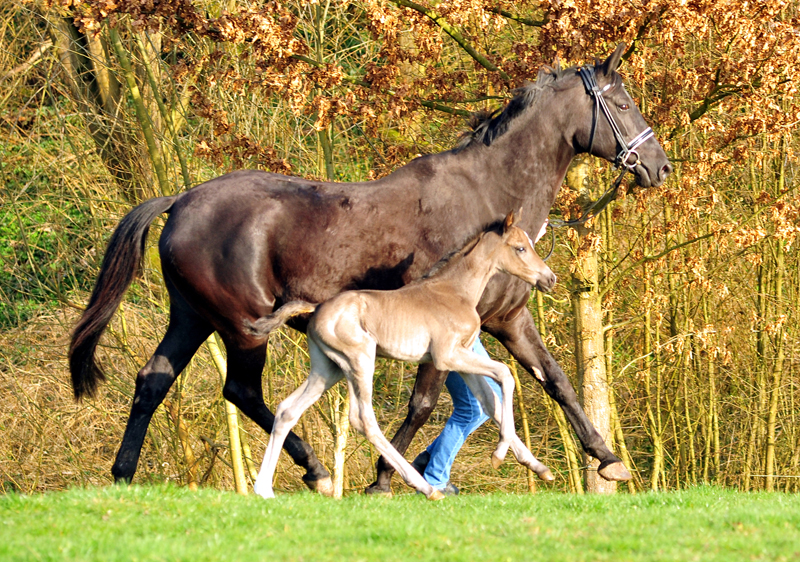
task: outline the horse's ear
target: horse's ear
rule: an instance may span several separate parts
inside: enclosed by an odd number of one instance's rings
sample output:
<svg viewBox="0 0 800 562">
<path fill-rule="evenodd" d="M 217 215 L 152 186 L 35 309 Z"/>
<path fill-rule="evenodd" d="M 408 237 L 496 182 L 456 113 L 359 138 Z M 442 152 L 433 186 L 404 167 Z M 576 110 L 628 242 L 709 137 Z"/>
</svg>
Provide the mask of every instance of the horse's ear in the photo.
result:
<svg viewBox="0 0 800 562">
<path fill-rule="evenodd" d="M 619 67 L 622 55 L 623 55 L 626 49 L 626 43 L 619 43 L 615 50 L 599 67 L 599 73 L 608 76 Z"/>
<path fill-rule="evenodd" d="M 513 211 L 510 211 L 504 220 L 503 226 L 503 230 L 504 234 L 513 226 L 516 221 Z"/>
</svg>

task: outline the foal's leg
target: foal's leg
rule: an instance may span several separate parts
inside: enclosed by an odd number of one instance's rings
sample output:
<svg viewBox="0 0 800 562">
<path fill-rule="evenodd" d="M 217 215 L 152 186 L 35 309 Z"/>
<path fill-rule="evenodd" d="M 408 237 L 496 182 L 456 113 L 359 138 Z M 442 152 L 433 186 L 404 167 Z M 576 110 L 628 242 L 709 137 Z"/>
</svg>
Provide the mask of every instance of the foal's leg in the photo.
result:
<svg viewBox="0 0 800 562">
<path fill-rule="evenodd" d="M 461 375 L 472 392 L 481 403 L 484 412 L 492 418 L 499 427 L 501 423 L 502 411 L 498 398 L 486 382 L 485 377 L 466 373 Z M 555 479 L 550 469 L 538 460 L 521 440 L 515 432 L 511 440 L 511 449 L 518 462 L 533 471 L 544 481 L 551 481 Z"/>
<path fill-rule="evenodd" d="M 430 416 L 437 403 L 448 372 L 437 370 L 431 362 L 419 365 L 412 393 L 408 406 L 408 415 L 390 443 L 399 453 L 404 454 L 418 430 L 423 426 Z M 365 489 L 366 494 L 391 494 L 391 478 L 395 470 L 382 455 L 376 464 L 377 476 L 376 481 Z"/>
<path fill-rule="evenodd" d="M 351 397 L 350 421 L 352 426 L 364 435 L 399 473 L 408 484 L 424 494 L 431 500 L 438 500 L 444 498 L 443 492 L 433 488 L 406 460 L 389 442 L 382 432 L 376 419 L 372 402 L 372 397 L 375 355 L 374 350 L 374 343 L 367 351 L 349 352 L 347 358 L 351 368 L 345 371 L 348 381 L 348 387 Z"/>
<path fill-rule="evenodd" d="M 115 481 L 131 481 L 136 470 L 142 446 L 149 423 L 155 410 L 164 399 L 175 379 L 185 367 L 198 348 L 212 331 L 212 327 L 188 307 L 179 295 L 175 294 L 171 296 L 170 320 L 167 332 L 153 355 L 137 375 L 134 395 L 130 414 L 121 444 L 112 471 Z"/>
<path fill-rule="evenodd" d="M 615 481 L 629 480 L 632 476 L 620 459 L 610 450 L 585 413 L 579 402 L 575 391 L 567 377 L 547 350 L 534 323 L 530 313 L 523 305 L 518 314 L 508 314 L 502 322 L 488 322 L 483 328 L 501 342 L 523 367 L 537 379 L 549 396 L 558 402 L 576 433 L 585 451 L 600 461 L 598 474 L 606 480 Z"/>
<path fill-rule="evenodd" d="M 513 414 L 513 404 L 514 380 L 507 366 L 499 362 L 481 356 L 458 345 L 449 350 L 441 349 L 434 349 L 432 353 L 437 367 L 462 373 L 467 373 L 491 377 L 500 384 L 503 396 L 502 410 L 503 414 L 500 421 L 500 440 L 496 449 L 492 456 L 492 462 L 495 468 L 499 468 L 506 454 L 514 435 Z M 483 397 L 488 402 L 490 398 Z"/>
<path fill-rule="evenodd" d="M 274 497 L 272 482 L 279 458 L 281 448 L 288 433 L 296 424 L 303 413 L 321 397 L 323 393 L 344 377 L 341 369 L 328 359 L 310 337 L 309 339 L 309 352 L 311 359 L 311 371 L 308 378 L 288 397 L 278 405 L 275 415 L 275 421 L 259 474 L 254 485 L 255 493 L 265 498 L 270 498 Z"/>
<path fill-rule="evenodd" d="M 230 338 L 225 337 L 228 365 L 228 371 L 226 383 L 223 389 L 223 396 L 237 407 L 268 433 L 272 432 L 275 418 L 264 402 L 261 380 L 266 354 L 266 342 L 260 343 L 256 347 L 245 349 Z M 306 469 L 306 474 L 301 478 L 308 487 L 325 495 L 330 495 L 334 492 L 330 475 L 315 454 L 311 446 L 291 431 L 284 442 L 284 448 L 297 465 Z"/>
</svg>

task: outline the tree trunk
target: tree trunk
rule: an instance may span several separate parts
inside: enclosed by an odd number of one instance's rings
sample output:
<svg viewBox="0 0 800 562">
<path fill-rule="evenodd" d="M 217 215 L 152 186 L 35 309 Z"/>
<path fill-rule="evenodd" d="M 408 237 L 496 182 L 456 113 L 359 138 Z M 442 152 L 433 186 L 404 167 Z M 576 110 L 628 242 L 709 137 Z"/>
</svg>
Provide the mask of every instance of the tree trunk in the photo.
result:
<svg viewBox="0 0 800 562">
<path fill-rule="evenodd" d="M 769 406 L 766 425 L 765 472 L 765 486 L 767 491 L 773 491 L 775 487 L 775 452 L 776 426 L 781 385 L 783 376 L 785 345 L 784 337 L 783 312 L 784 308 L 783 297 L 784 289 L 785 241 L 778 236 L 775 245 L 775 268 L 774 272 L 775 302 L 775 357 L 772 369 L 771 384 L 769 391 Z M 781 147 L 776 196 L 783 193 L 785 182 L 785 166 L 786 140 L 784 136 L 781 141 Z"/>
<path fill-rule="evenodd" d="M 599 292 L 598 251 L 590 239 L 596 236 L 593 226 L 582 225 L 577 228 L 579 234 L 577 254 L 572 275 L 572 302 L 575 324 L 576 361 L 583 407 L 592 423 L 606 442 L 610 442 L 611 430 L 611 411 L 609 399 L 609 389 L 606 374 L 601 299 Z M 616 492 L 616 483 L 604 480 L 597 473 L 598 459 L 587 459 L 586 492 L 608 494 Z M 568 174 L 567 180 L 570 187 L 588 196 L 586 187 L 589 169 L 587 160 L 580 160 L 575 163 Z"/>
<path fill-rule="evenodd" d="M 123 198 L 134 204 L 154 195 L 151 187 L 152 173 L 144 158 L 137 138 L 130 130 L 124 118 L 124 98 L 121 93 L 120 83 L 112 71 L 107 46 L 101 35 L 94 37 L 82 34 L 77 28 L 71 18 L 57 18 L 50 28 L 50 34 L 58 52 L 62 70 L 63 80 L 84 120 L 90 135 L 105 167 L 120 187 Z"/>
<path fill-rule="evenodd" d="M 229 449 L 236 493 L 247 496 L 248 490 L 245 474 L 243 455 L 239 432 L 239 418 L 236 406 L 224 399 L 229 441 Z M 221 382 L 223 387 L 226 379 L 226 363 L 221 351 L 218 341 L 218 336 L 215 332 L 206 340 L 206 344 L 220 377 Z"/>
</svg>

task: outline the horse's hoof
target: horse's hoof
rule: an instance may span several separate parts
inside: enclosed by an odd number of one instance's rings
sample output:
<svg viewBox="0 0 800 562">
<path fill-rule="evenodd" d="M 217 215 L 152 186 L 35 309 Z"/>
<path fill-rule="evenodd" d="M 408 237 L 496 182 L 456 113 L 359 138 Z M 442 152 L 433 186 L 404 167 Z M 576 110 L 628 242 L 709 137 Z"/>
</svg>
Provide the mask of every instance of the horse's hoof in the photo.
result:
<svg viewBox="0 0 800 562">
<path fill-rule="evenodd" d="M 428 496 L 427 496 L 429 500 L 434 501 L 442 500 L 446 497 L 444 493 L 438 489 L 434 489 L 432 493 Z"/>
<path fill-rule="evenodd" d="M 491 459 L 492 465 L 495 470 L 498 470 L 502 464 L 504 460 L 503 458 L 499 457 L 496 453 L 492 453 L 492 455 Z"/>
<path fill-rule="evenodd" d="M 314 480 L 307 479 L 303 477 L 304 482 L 310 490 L 315 491 L 327 497 L 333 497 L 334 493 L 334 489 L 331 477 L 327 477 Z"/>
<path fill-rule="evenodd" d="M 607 464 L 601 464 L 598 470 L 598 474 L 607 481 L 626 481 L 631 480 L 632 475 L 621 461 L 613 461 Z"/>
<path fill-rule="evenodd" d="M 382 497 L 386 497 L 391 498 L 393 495 L 391 489 L 385 489 L 380 487 L 376 482 L 365 488 L 364 493 L 366 495 L 372 495 Z"/>
</svg>

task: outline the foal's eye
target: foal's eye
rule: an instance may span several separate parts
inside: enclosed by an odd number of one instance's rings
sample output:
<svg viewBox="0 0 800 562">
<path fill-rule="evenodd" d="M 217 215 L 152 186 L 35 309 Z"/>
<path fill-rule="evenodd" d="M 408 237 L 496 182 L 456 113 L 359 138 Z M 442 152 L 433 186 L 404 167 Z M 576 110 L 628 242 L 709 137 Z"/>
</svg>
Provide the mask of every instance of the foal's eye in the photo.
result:
<svg viewBox="0 0 800 562">
<path fill-rule="evenodd" d="M 624 104 L 619 105 L 619 109 L 623 111 L 627 111 L 630 107 L 627 103 L 622 103 Z"/>
<path fill-rule="evenodd" d="M 527 250 L 523 247 L 518 247 L 517 246 L 516 251 L 520 253 L 523 253 Z"/>
</svg>

